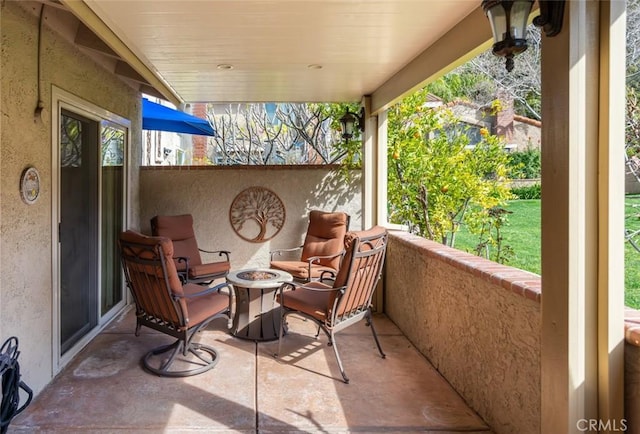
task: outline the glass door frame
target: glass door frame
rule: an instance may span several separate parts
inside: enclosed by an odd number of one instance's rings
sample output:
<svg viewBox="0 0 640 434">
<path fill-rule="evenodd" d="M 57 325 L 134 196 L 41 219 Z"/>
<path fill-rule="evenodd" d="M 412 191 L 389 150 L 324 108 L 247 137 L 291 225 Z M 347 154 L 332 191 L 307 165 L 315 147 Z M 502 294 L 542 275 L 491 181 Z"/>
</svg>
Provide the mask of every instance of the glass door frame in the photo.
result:
<svg viewBox="0 0 640 434">
<path fill-rule="evenodd" d="M 95 307 L 97 310 L 98 324 L 63 355 L 61 355 L 60 330 L 60 250 L 59 245 L 60 199 L 60 151 L 59 147 L 60 137 L 60 123 L 62 109 L 75 113 L 98 123 L 99 133 L 102 128 L 102 121 L 106 120 L 121 127 L 126 130 L 123 172 L 123 210 L 122 215 L 123 227 L 128 227 L 128 211 L 130 207 L 130 200 L 128 192 L 131 133 L 131 121 L 101 108 L 53 85 L 52 92 L 51 126 L 52 130 L 52 207 L 51 218 L 52 240 L 52 357 L 53 376 L 57 373 L 89 342 L 130 302 L 128 293 L 125 289 L 123 278 L 122 293 L 122 300 L 102 316 L 100 302 L 102 295 L 101 280 L 101 266 L 98 267 L 98 302 Z M 98 186 L 102 186 L 101 158 L 98 158 L 98 164 L 95 169 L 98 174 Z M 97 263 L 102 264 L 102 242 L 99 238 Z M 99 189 L 98 206 L 98 214 L 102 216 L 101 192 Z M 98 227 L 98 233 L 101 233 L 101 220 Z"/>
</svg>

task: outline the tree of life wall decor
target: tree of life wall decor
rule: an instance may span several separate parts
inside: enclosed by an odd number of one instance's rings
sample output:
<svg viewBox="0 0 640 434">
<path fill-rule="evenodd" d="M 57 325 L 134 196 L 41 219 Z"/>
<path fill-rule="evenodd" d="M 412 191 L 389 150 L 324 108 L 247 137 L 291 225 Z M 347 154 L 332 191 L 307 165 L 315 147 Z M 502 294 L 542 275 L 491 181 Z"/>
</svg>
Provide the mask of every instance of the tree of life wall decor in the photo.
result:
<svg viewBox="0 0 640 434">
<path fill-rule="evenodd" d="M 260 187 L 250 187 L 239 193 L 232 202 L 229 213 L 230 222 L 234 230 L 238 236 L 247 241 L 255 243 L 259 243 L 264 242 L 276 236 L 283 226 L 285 221 L 286 214 L 284 205 L 280 198 L 272 191 L 266 188 Z"/>
</svg>

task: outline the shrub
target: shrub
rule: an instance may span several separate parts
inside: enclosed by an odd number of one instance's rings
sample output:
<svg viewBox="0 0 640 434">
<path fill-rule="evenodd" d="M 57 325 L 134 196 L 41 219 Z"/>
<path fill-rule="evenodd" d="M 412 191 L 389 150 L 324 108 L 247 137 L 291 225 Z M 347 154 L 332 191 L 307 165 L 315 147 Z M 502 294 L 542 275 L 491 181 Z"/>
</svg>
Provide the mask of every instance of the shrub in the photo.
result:
<svg viewBox="0 0 640 434">
<path fill-rule="evenodd" d="M 541 199 L 541 184 L 536 183 L 536 184 L 530 186 L 516 187 L 511 189 L 511 193 L 519 199 Z"/>
<path fill-rule="evenodd" d="M 541 154 L 539 149 L 534 149 L 530 148 L 523 151 L 516 151 L 508 154 L 508 161 L 507 165 L 510 171 L 510 175 L 512 179 L 531 179 L 540 178 L 541 170 Z"/>
</svg>

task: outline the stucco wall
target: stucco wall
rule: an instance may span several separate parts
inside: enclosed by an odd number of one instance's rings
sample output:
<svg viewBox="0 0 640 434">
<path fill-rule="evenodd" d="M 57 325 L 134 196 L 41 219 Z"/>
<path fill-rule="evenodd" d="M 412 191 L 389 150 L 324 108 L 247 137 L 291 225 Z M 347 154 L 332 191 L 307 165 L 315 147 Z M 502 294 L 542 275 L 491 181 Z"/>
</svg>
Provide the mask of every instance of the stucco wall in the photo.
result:
<svg viewBox="0 0 640 434">
<path fill-rule="evenodd" d="M 52 379 L 52 235 L 51 206 L 56 198 L 52 189 L 52 159 L 51 90 L 53 85 L 139 124 L 140 114 L 139 94 L 81 52 L 50 27 L 65 19 L 64 12 L 52 7 L 45 8 L 40 65 L 41 92 L 44 109 L 41 116 L 34 117 L 37 100 L 37 63 L 38 19 L 41 3 L 31 2 L 2 1 L 1 6 L 1 36 L 2 42 L 0 154 L 0 273 L 2 280 L 0 287 L 0 340 L 16 335 L 19 340 L 21 354 L 19 359 L 24 381 L 37 393 Z M 21 171 L 31 164 L 39 170 L 41 178 L 41 192 L 36 204 L 28 205 L 20 199 L 19 182 Z M 131 131 L 134 159 L 139 162 L 140 130 L 135 127 Z M 132 188 L 137 191 L 134 181 Z"/>
<path fill-rule="evenodd" d="M 386 262 L 384 307 L 387 315 L 393 320 L 412 343 L 427 357 L 468 403 L 491 427 L 495 433 L 540 433 L 540 329 L 539 276 L 497 264 L 403 232 L 391 232 Z"/>
<path fill-rule="evenodd" d="M 150 234 L 150 219 L 156 215 L 193 214 L 194 228 L 200 247 L 209 250 L 228 250 L 232 252 L 231 258 L 232 268 L 257 267 L 269 266 L 269 250 L 298 246 L 302 243 L 308 222 L 307 217 L 310 209 L 346 211 L 351 217 L 350 229 L 361 230 L 361 185 L 359 172 L 354 172 L 350 183 L 342 181 L 334 168 L 311 166 L 286 167 L 272 166 L 267 169 L 257 166 L 244 168 L 226 167 L 169 168 L 147 167 L 140 171 L 140 226 L 130 226 Z M 274 238 L 262 243 L 254 243 L 244 240 L 234 232 L 229 219 L 229 209 L 235 197 L 243 190 L 255 186 L 268 188 L 278 195 L 284 204 L 286 211 L 285 225 Z"/>
<path fill-rule="evenodd" d="M 514 120 L 514 127 L 512 140 L 510 142 L 518 145 L 517 150 L 520 151 L 524 151 L 530 149 L 541 149 L 541 127 L 527 123 Z"/>
</svg>

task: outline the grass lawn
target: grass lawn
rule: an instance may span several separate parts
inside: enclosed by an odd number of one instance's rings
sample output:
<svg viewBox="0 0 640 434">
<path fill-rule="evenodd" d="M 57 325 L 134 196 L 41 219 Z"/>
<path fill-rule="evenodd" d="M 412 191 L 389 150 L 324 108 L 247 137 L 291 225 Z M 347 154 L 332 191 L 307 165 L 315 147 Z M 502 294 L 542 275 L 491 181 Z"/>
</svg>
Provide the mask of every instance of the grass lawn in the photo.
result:
<svg viewBox="0 0 640 434">
<path fill-rule="evenodd" d="M 509 203 L 506 209 L 511 212 L 508 217 L 508 224 L 502 229 L 504 240 L 504 244 L 512 248 L 514 255 L 508 265 L 541 275 L 541 225 L 540 200 L 516 200 Z M 640 310 L 640 252 L 636 251 L 630 243 L 625 242 L 625 304 Z M 640 230 L 640 195 L 627 197 L 626 204 L 627 219 L 626 224 L 627 229 Z M 456 248 L 472 252 L 477 242 L 477 238 L 462 228 L 456 236 Z"/>
<path fill-rule="evenodd" d="M 625 304 L 640 310 L 640 253 L 629 242 L 625 242 Z M 627 196 L 625 211 L 626 216 L 625 223 L 626 230 L 636 231 L 640 231 L 640 195 L 635 195 L 631 196 Z M 640 234 L 633 238 L 637 246 L 640 247 Z"/>
</svg>

